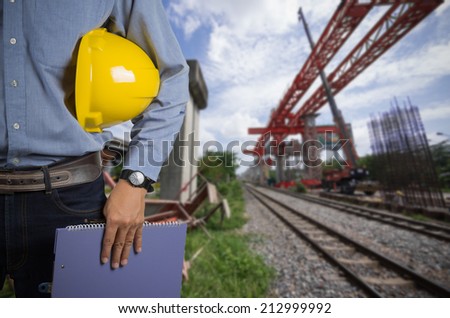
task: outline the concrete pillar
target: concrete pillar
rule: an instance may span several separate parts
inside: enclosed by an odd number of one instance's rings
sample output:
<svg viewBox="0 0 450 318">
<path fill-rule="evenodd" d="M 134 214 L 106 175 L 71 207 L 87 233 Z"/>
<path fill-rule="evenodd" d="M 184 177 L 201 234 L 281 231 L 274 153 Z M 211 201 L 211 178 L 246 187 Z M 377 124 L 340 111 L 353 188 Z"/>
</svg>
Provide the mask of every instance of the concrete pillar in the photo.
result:
<svg viewBox="0 0 450 318">
<path fill-rule="evenodd" d="M 268 184 L 268 180 L 270 176 L 270 167 L 262 160 L 258 165 L 260 173 L 259 174 L 259 183 L 264 186 Z"/>
<path fill-rule="evenodd" d="M 200 110 L 206 108 L 208 95 L 207 88 L 202 75 L 199 63 L 195 60 L 188 60 L 190 71 L 189 77 L 190 81 L 189 85 L 190 95 L 190 99 L 187 105 L 184 122 L 179 135 L 175 142 L 173 150 L 170 155 L 160 174 L 160 199 L 176 199 L 182 202 L 186 202 L 196 189 L 197 183 L 195 179 L 187 186 L 197 173 L 199 165 L 197 161 L 197 157 L 200 144 L 199 139 L 199 116 Z"/>
<path fill-rule="evenodd" d="M 322 165 L 317 165 L 317 163 L 320 158 L 320 153 L 319 149 L 320 145 L 317 138 L 317 134 L 315 122 L 315 118 L 319 115 L 315 114 L 309 114 L 303 117 L 304 123 L 304 131 L 302 135 L 302 152 L 303 162 L 305 166 L 305 173 L 304 177 L 307 179 L 316 179 L 321 180 L 322 176 Z"/>
<path fill-rule="evenodd" d="M 285 168 L 286 158 L 284 154 L 282 155 L 276 155 L 276 171 L 277 183 L 284 181 L 286 181 L 285 174 Z"/>
</svg>

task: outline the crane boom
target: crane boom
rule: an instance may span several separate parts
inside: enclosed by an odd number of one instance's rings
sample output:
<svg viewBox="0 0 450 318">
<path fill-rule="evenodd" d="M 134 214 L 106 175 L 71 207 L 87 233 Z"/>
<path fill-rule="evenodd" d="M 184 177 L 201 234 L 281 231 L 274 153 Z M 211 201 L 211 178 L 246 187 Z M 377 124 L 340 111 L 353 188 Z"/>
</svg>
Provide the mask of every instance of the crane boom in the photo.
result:
<svg viewBox="0 0 450 318">
<path fill-rule="evenodd" d="M 346 141 L 343 145 L 346 160 L 350 161 L 350 166 L 354 168 L 357 163 L 357 155 L 354 147 L 353 142 L 350 138 L 341 112 L 338 108 L 329 84 L 327 78 L 323 69 L 319 70 L 319 74 L 323 84 L 323 88 L 325 91 L 327 98 L 333 117 L 335 123 L 338 129 L 339 134 L 340 138 L 346 140 Z M 299 19 L 303 24 L 308 40 L 312 50 L 314 49 L 315 45 L 309 30 L 309 28 L 301 8 L 298 10 Z"/>
<path fill-rule="evenodd" d="M 357 0 L 343 0 L 332 17 L 318 41 L 308 59 L 281 100 L 276 110 L 272 112 L 269 122 L 265 131 L 270 131 L 275 128 L 283 133 L 271 133 L 279 143 L 286 138 L 295 128 L 303 126 L 302 117 L 308 114 L 313 114 L 327 102 L 327 96 L 324 86 L 317 89 L 305 103 L 293 114 L 292 110 L 316 78 L 338 51 L 371 9 L 375 6 L 382 5 L 387 5 L 391 6 L 383 16 L 338 66 L 327 78 L 332 94 L 335 95 L 339 92 L 370 65 L 411 30 L 421 21 L 437 8 L 445 0 L 372 0 L 364 3 Z M 259 137 L 257 145 L 252 152 L 258 155 L 263 154 L 264 142 L 268 139 L 268 134 L 264 134 Z"/>
</svg>

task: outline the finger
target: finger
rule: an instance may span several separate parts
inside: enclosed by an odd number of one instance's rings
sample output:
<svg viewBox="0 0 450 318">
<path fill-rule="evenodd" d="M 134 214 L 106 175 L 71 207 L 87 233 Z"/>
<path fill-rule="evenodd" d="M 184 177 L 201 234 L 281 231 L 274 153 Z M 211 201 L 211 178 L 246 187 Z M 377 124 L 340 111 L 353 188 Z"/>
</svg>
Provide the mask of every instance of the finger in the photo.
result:
<svg viewBox="0 0 450 318">
<path fill-rule="evenodd" d="M 143 229 L 143 225 L 141 224 L 137 229 L 135 233 L 134 240 L 134 249 L 136 253 L 140 253 L 142 250 L 142 243 Z"/>
<path fill-rule="evenodd" d="M 128 259 L 131 249 L 133 245 L 133 242 L 137 228 L 138 227 L 130 227 L 126 236 L 123 249 L 121 255 L 120 263 L 123 267 L 124 266 L 128 264 Z"/>
<path fill-rule="evenodd" d="M 114 243 L 118 227 L 106 223 L 104 235 L 102 243 L 101 260 L 103 264 L 107 263 L 109 259 L 111 254 L 111 250 Z"/>
<path fill-rule="evenodd" d="M 119 228 L 117 232 L 115 240 L 112 247 L 111 266 L 113 269 L 117 269 L 119 266 L 122 253 L 123 249 L 125 245 L 126 236 L 129 230 L 129 227 L 125 228 Z"/>
</svg>

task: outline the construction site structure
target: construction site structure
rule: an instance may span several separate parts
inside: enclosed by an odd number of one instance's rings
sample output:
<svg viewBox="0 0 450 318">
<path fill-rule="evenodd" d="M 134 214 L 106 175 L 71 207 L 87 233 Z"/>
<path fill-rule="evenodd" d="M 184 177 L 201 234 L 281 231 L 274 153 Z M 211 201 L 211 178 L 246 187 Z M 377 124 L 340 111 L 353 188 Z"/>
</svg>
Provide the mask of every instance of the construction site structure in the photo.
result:
<svg viewBox="0 0 450 318">
<path fill-rule="evenodd" d="M 227 200 L 221 196 L 214 184 L 210 183 L 198 172 L 199 164 L 196 154 L 198 150 L 199 142 L 198 134 L 199 130 L 199 112 L 207 107 L 208 91 L 198 61 L 194 60 L 187 61 L 190 68 L 189 81 L 190 98 L 187 105 L 184 121 L 180 132 L 174 143 L 173 149 L 167 160 L 162 167 L 159 180 L 160 189 L 159 196 L 150 195 L 145 198 L 145 221 L 150 222 L 170 222 L 174 221 L 185 222 L 191 227 L 200 227 L 208 234 L 203 225 L 217 211 L 221 212 L 221 221 L 226 217 L 230 217 L 231 213 Z M 129 148 L 129 141 L 123 139 L 112 140 L 106 144 L 105 148 L 116 155 L 114 159 L 110 160 L 109 166 L 104 168 L 104 180 L 109 187 L 114 188 L 116 183 L 110 174 L 111 169 L 120 164 Z M 200 216 L 195 215 L 205 206 L 208 210 Z"/>
<path fill-rule="evenodd" d="M 173 149 L 166 162 L 163 166 L 159 177 L 161 186 L 160 195 L 161 199 L 177 199 L 185 203 L 196 190 L 196 182 L 188 183 L 197 173 L 199 165 L 198 153 L 200 144 L 199 139 L 199 112 L 207 107 L 208 93 L 207 87 L 198 61 L 194 60 L 187 60 L 190 69 L 189 78 L 189 84 L 190 98 L 186 107 L 184 121 L 179 134 L 175 141 Z"/>
<path fill-rule="evenodd" d="M 395 98 L 391 111 L 382 113 L 377 117 L 373 116 L 369 124 L 369 128 L 372 151 L 378 166 L 381 171 L 379 178 L 383 186 L 382 190 L 385 201 L 401 208 L 433 207 L 446 209 L 446 205 L 441 190 L 430 149 L 418 107 L 412 105 L 409 98 L 402 109 Z"/>
<path fill-rule="evenodd" d="M 305 119 L 314 114 L 327 103 L 330 103 L 330 96 L 335 96 L 354 79 L 402 38 L 441 4 L 444 0 L 430 0 L 426 1 L 412 0 L 370 0 L 366 1 L 350 0 L 342 0 L 316 44 L 312 48 L 312 52 L 279 103 L 277 108 L 271 112 L 269 122 L 265 128 L 249 128 L 249 134 L 261 134 L 254 148 L 244 153 L 262 157 L 266 156 L 266 144 L 272 142 L 271 138 L 279 145 L 291 134 L 304 134 L 306 128 L 311 131 L 311 127 L 306 127 Z M 372 9 L 378 6 L 388 6 L 387 10 L 335 69 L 327 76 L 323 73 L 325 68 Z M 345 150 L 347 168 L 328 176 L 329 181 L 335 185 L 339 180 L 352 179 L 365 176 L 366 172 L 356 165 L 358 157 L 350 141 L 349 147 Z M 319 75 L 329 84 L 320 87 L 294 112 L 295 107 Z M 349 139 L 342 116 L 336 107 L 331 106 L 334 119 L 338 129 L 339 136 Z M 351 190 L 351 183 L 346 189 Z"/>
<path fill-rule="evenodd" d="M 344 169 L 333 169 L 326 172 L 323 177 L 320 175 L 318 176 L 312 175 L 311 178 L 322 179 L 322 186 L 328 190 L 338 187 L 340 188 L 340 192 L 347 194 L 353 194 L 358 185 L 362 185 L 368 175 L 367 169 L 358 166 L 357 162 L 358 157 L 352 138 L 351 138 L 342 114 L 338 107 L 331 90 L 330 85 L 325 74 L 324 70 L 319 70 L 320 76 L 331 111 L 339 136 L 343 143 L 342 145 L 346 160 L 345 164 L 340 163 Z M 303 24 L 312 51 L 315 45 L 309 30 L 309 28 L 301 8 L 299 9 L 299 19 Z M 305 127 L 314 126 L 314 122 L 308 124 L 309 118 L 313 116 L 310 113 L 305 121 Z M 373 194 L 375 189 L 367 189 L 368 185 L 364 184 L 365 194 Z"/>
</svg>

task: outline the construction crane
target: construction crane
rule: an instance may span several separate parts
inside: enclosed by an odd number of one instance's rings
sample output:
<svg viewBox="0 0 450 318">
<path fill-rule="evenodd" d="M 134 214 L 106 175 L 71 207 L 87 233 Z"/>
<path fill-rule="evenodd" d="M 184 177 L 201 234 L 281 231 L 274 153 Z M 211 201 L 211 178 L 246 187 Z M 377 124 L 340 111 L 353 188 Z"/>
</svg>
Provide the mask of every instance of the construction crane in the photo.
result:
<svg viewBox="0 0 450 318">
<path fill-rule="evenodd" d="M 254 149 L 245 153 L 264 157 L 267 143 L 270 143 L 269 137 L 273 138 L 276 144 L 280 144 L 289 135 L 295 133 L 303 133 L 305 129 L 305 116 L 314 114 L 329 101 L 329 96 L 335 96 L 355 78 L 439 6 L 444 0 L 342 0 L 316 44 L 312 46 L 312 52 L 279 103 L 278 107 L 272 112 L 266 128 L 248 128 L 249 134 L 261 134 Z M 328 77 L 323 73 L 324 69 L 371 10 L 376 6 L 390 6 L 383 15 Z M 294 108 L 320 74 L 328 83 L 328 97 L 325 85 L 317 89 L 303 104 L 297 111 L 293 112 Z M 357 155 L 353 146 L 344 151 L 350 168 L 356 168 Z M 335 112 L 331 106 L 336 124 L 342 126 L 342 129 L 337 129 L 341 137 L 345 135 L 346 130 L 344 122 L 336 106 Z M 342 175 L 334 179 L 346 178 Z M 346 169 L 345 174 L 351 170 Z"/>
<path fill-rule="evenodd" d="M 348 194 L 353 194 L 357 184 L 364 180 L 368 173 L 367 169 L 357 168 L 357 160 L 358 158 L 354 144 L 347 130 L 345 122 L 341 112 L 338 107 L 325 74 L 324 70 L 319 70 L 319 74 L 323 85 L 332 114 L 335 124 L 337 128 L 339 137 L 344 141 L 343 149 L 346 159 L 348 162 L 346 166 L 350 168 L 342 171 L 334 171 L 332 170 L 324 176 L 323 187 L 330 189 L 335 186 L 339 186 L 342 192 Z M 300 22 L 303 24 L 311 49 L 314 50 L 315 45 L 313 40 L 307 23 L 301 8 L 300 8 L 298 13 Z M 371 191 L 366 188 L 365 192 L 372 195 L 374 191 Z M 373 187 L 373 183 L 369 184 Z M 364 186 L 369 187 L 369 185 Z"/>
</svg>

